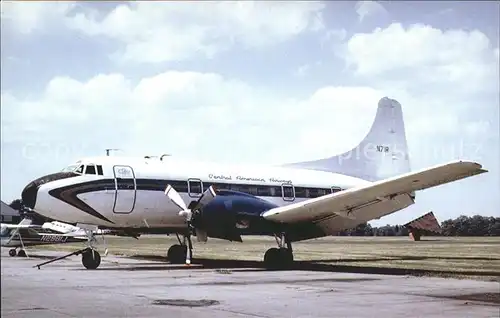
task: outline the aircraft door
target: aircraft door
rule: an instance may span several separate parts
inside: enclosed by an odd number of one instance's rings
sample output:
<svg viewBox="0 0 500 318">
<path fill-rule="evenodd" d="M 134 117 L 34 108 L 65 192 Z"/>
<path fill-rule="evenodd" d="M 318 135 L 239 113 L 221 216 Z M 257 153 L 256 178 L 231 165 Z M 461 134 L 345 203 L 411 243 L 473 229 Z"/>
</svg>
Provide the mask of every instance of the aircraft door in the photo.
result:
<svg viewBox="0 0 500 318">
<path fill-rule="evenodd" d="M 287 183 L 283 183 L 281 187 L 282 189 L 282 197 L 284 201 L 294 201 L 295 199 L 295 189 L 293 185 L 294 184 Z"/>
<path fill-rule="evenodd" d="M 124 166 L 118 165 L 113 167 L 114 174 L 115 180 L 115 200 L 113 209 L 114 213 L 120 213 L 124 214 L 131 213 L 135 207 L 136 195 L 136 182 L 135 175 L 133 169 L 129 166 Z"/>
</svg>

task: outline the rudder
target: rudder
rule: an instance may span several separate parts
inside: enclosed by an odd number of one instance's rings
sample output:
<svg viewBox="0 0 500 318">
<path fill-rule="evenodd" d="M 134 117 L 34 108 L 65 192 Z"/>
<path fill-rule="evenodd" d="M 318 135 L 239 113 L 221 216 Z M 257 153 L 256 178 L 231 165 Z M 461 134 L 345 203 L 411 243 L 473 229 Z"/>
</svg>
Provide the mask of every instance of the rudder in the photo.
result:
<svg viewBox="0 0 500 318">
<path fill-rule="evenodd" d="M 344 174 L 370 181 L 375 181 L 406 173 L 411 171 L 402 108 L 400 103 L 396 100 L 385 97 L 378 102 L 378 107 L 374 121 L 369 132 L 358 146 L 349 151 L 342 154 L 327 158 L 317 160 L 286 164 L 283 166 Z"/>
</svg>

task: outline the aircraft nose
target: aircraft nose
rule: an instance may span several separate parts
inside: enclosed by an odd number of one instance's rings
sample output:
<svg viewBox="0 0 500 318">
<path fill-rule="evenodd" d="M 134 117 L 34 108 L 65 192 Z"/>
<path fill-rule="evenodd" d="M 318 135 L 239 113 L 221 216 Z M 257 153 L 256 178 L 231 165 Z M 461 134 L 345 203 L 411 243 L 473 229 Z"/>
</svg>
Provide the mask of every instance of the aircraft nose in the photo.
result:
<svg viewBox="0 0 500 318">
<path fill-rule="evenodd" d="M 23 204 L 31 209 L 34 209 L 37 197 L 38 189 L 38 185 L 34 182 L 30 182 L 23 190 L 21 196 Z"/>
<path fill-rule="evenodd" d="M 49 182 L 60 180 L 73 177 L 77 177 L 79 175 L 72 172 L 59 172 L 43 176 L 29 183 L 24 189 L 21 194 L 22 201 L 24 206 L 31 208 L 29 209 L 34 209 L 36 204 L 39 188 L 43 185 Z"/>
</svg>

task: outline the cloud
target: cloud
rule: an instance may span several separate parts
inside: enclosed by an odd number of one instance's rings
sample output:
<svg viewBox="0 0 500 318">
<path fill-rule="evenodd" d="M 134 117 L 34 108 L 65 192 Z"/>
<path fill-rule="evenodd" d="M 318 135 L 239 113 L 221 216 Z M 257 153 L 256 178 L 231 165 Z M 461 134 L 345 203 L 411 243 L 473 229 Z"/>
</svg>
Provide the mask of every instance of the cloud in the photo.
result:
<svg viewBox="0 0 500 318">
<path fill-rule="evenodd" d="M 25 35 L 30 34 L 36 31 L 40 31 L 50 26 L 63 25 L 65 16 L 73 9 L 76 8 L 76 3 L 72 1 L 56 2 L 46 2 L 48 3 L 32 1 L 2 1 L 2 11 L 1 15 L 2 19 L 2 24 L 5 22 L 15 30 L 20 33 Z"/>
<path fill-rule="evenodd" d="M 346 59 L 356 70 L 359 79 L 371 81 L 370 85 L 334 86 L 320 87 L 310 95 L 300 99 L 292 99 L 273 93 L 266 87 L 253 86 L 243 81 L 213 73 L 168 70 L 162 73 L 137 79 L 118 73 L 97 75 L 86 81 L 79 81 L 69 77 L 56 77 L 47 84 L 42 95 L 31 99 L 2 92 L 2 111 L 3 141 L 24 144 L 34 141 L 49 140 L 55 144 L 64 143 L 73 150 L 64 160 L 71 160 L 77 155 L 99 154 L 104 148 L 117 147 L 139 154 L 168 152 L 190 157 L 201 157 L 224 161 L 279 162 L 314 159 L 348 150 L 363 138 L 371 124 L 378 99 L 387 96 L 398 99 L 403 105 L 409 142 L 415 148 L 422 147 L 435 141 L 436 134 L 448 140 L 472 139 L 492 129 L 491 117 L 472 116 L 481 106 L 481 113 L 498 106 L 490 99 L 476 96 L 490 83 L 493 51 L 488 42 L 480 33 L 453 30 L 442 32 L 427 26 L 412 26 L 406 30 L 396 24 L 370 33 L 353 35 L 346 43 Z M 472 67 L 468 63 L 481 66 L 485 74 L 473 73 L 482 82 L 469 84 L 469 78 L 459 76 L 452 82 L 445 76 L 418 76 L 421 68 L 432 66 L 439 70 L 444 65 L 465 72 Z M 453 45 L 451 51 L 461 51 L 465 56 L 446 51 L 446 45 L 432 54 L 431 47 L 440 41 Z M 403 43 L 387 51 L 380 48 L 389 43 Z M 48 154 L 41 161 L 62 162 Z M 431 158 L 432 163 L 442 162 L 447 158 Z M 388 35 L 395 35 L 398 41 L 388 40 Z M 70 130 L 72 138 L 68 143 L 67 135 Z M 411 62 L 401 59 L 400 55 L 406 56 Z M 275 140 L 283 140 L 277 148 Z M 468 89 L 456 89 L 469 85 Z M 261 149 L 266 149 L 264 157 Z"/>
<path fill-rule="evenodd" d="M 2 118 L 9 119 L 2 122 L 4 142 L 28 145 L 32 154 L 36 153 L 34 143 L 42 143 L 46 153 L 46 142 L 53 143 L 55 148 L 65 147 L 73 149 L 61 159 L 57 150 L 38 159 L 37 164 L 45 164 L 73 160 L 78 155 L 99 154 L 104 148 L 115 147 L 127 150 L 129 154 L 146 154 L 167 152 L 189 157 L 199 156 L 224 161 L 270 161 L 283 162 L 292 158 L 304 159 L 331 154 L 337 150 L 346 150 L 355 145 L 367 130 L 374 116 L 378 99 L 382 97 L 382 93 L 368 87 L 323 87 L 304 100 L 286 100 L 269 93 L 265 89 L 251 86 L 238 80 L 211 73 L 168 71 L 155 76 L 143 78 L 135 85 L 121 74 L 102 74 L 84 82 L 65 77 L 58 77 L 49 82 L 41 96 L 35 100 L 27 100 L 2 92 Z M 332 133 L 332 126 L 337 131 L 347 131 L 345 136 Z M 276 137 L 285 141 L 276 149 Z M 259 154 L 266 148 L 266 157 Z M 24 150 L 20 149 L 18 155 L 22 156 Z M 291 144 L 285 140 L 295 140 Z M 230 151 L 237 148 L 237 152 Z"/>
<path fill-rule="evenodd" d="M 68 24 L 71 28 L 92 36 L 103 36 L 115 40 L 124 48 L 112 55 L 122 61 L 149 63 L 184 60 L 195 57 L 211 57 L 236 45 L 246 48 L 257 48 L 282 42 L 308 31 L 317 31 L 324 28 L 321 12 L 325 5 L 318 2 L 296 2 L 284 3 L 280 2 L 250 1 L 239 2 L 225 1 L 213 3 L 198 3 L 194 6 L 186 2 L 135 2 L 119 5 L 101 20 L 88 13 L 78 13 Z"/>
<path fill-rule="evenodd" d="M 310 70 L 311 66 L 308 64 L 304 64 L 297 68 L 293 73 L 294 76 L 300 77 L 304 77 Z"/>
<path fill-rule="evenodd" d="M 365 18 L 377 15 L 387 14 L 387 10 L 385 9 L 383 5 L 376 1 L 358 1 L 355 6 L 356 12 L 358 15 L 359 21 L 362 22 Z"/>
<path fill-rule="evenodd" d="M 347 42 L 346 51 L 346 59 L 358 75 L 378 79 L 382 78 L 389 81 L 410 83 L 425 90 L 442 90 L 444 85 L 448 88 L 454 87 L 455 92 L 473 93 L 498 90 L 498 60 L 495 56 L 495 49 L 486 35 L 477 30 L 470 31 L 453 29 L 444 31 L 427 25 L 417 24 L 405 28 L 399 23 L 394 23 L 384 29 L 378 28 L 372 32 L 356 34 Z"/>
<path fill-rule="evenodd" d="M 405 27 L 398 23 L 394 23 L 385 28 L 376 28 L 373 32 L 355 34 L 346 41 L 342 54 L 357 81 L 369 82 L 371 86 L 387 95 L 395 97 L 403 104 L 409 145 L 415 155 L 413 162 L 418 166 L 433 164 L 449 160 L 445 155 L 435 156 L 428 145 L 435 147 L 462 147 L 461 143 L 480 144 L 484 142 L 484 133 L 498 135 L 494 128 L 498 113 L 499 61 L 495 56 L 499 48 L 494 48 L 487 36 L 478 30 L 451 29 L 444 31 L 427 25 L 417 24 Z M 467 158 L 467 153 L 460 150 L 460 154 Z"/>
</svg>

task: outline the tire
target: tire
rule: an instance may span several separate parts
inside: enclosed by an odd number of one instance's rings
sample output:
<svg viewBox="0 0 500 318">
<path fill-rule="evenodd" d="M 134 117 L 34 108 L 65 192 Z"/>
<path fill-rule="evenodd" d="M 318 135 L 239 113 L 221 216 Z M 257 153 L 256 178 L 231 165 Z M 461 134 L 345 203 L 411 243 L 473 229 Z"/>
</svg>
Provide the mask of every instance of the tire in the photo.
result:
<svg viewBox="0 0 500 318">
<path fill-rule="evenodd" d="M 292 265 L 293 261 L 293 253 L 286 248 L 272 248 L 267 250 L 264 257 L 264 263 L 266 267 L 270 269 L 285 269 Z"/>
<path fill-rule="evenodd" d="M 187 246 L 179 245 L 181 244 L 177 244 L 172 246 L 168 249 L 167 256 L 168 261 L 173 264 L 183 264 L 185 261 L 187 249 Z"/>
<path fill-rule="evenodd" d="M 101 258 L 100 254 L 96 251 L 91 250 L 89 249 L 82 253 L 82 262 L 83 266 L 87 269 L 97 269 L 99 266 L 101 262 Z"/>
</svg>

